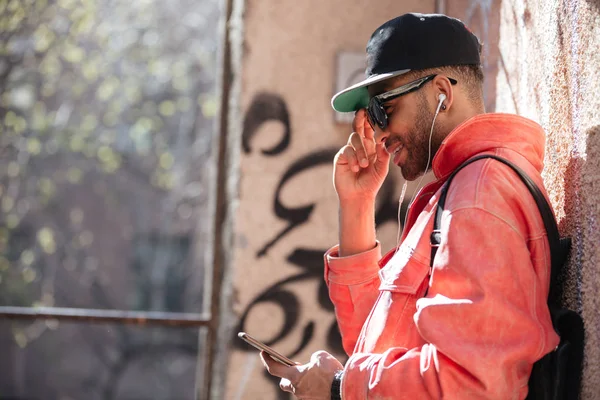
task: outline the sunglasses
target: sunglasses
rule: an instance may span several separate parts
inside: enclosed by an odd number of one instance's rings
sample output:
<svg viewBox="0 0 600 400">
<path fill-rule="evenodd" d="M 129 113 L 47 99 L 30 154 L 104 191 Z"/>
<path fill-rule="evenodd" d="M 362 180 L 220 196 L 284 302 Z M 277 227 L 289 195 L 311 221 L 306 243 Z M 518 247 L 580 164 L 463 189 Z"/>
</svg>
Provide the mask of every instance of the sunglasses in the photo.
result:
<svg viewBox="0 0 600 400">
<path fill-rule="evenodd" d="M 376 125 L 382 130 L 386 129 L 388 125 L 388 117 L 383 105 L 387 102 L 406 94 L 416 91 L 435 78 L 438 74 L 433 74 L 421 78 L 384 93 L 375 96 L 370 99 L 367 109 L 368 118 L 370 125 L 374 130 Z M 452 85 L 458 84 L 456 80 L 448 77 L 448 78 Z"/>
</svg>

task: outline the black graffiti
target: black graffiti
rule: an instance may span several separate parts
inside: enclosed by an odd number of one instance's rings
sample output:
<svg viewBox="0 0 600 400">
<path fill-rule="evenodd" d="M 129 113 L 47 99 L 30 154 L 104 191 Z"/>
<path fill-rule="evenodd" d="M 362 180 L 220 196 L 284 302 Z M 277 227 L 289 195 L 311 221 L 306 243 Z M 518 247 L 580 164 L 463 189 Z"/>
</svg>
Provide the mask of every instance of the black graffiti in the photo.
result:
<svg viewBox="0 0 600 400">
<path fill-rule="evenodd" d="M 250 303 L 243 313 L 239 321 L 236 332 L 242 331 L 246 331 L 246 325 L 247 317 L 255 306 L 265 303 L 272 303 L 278 306 L 282 309 L 284 316 L 284 320 L 280 330 L 272 339 L 265 340 L 265 344 L 272 345 L 280 341 L 291 332 L 298 322 L 300 304 L 297 297 L 290 291 L 283 288 L 286 284 L 303 281 L 310 278 L 310 273 L 304 273 L 289 277 L 277 282 L 256 296 Z M 235 345 L 239 348 L 251 349 L 241 342 L 235 340 Z"/>
<path fill-rule="evenodd" d="M 241 316 L 236 332 L 245 330 L 247 318 L 254 307 L 263 303 L 271 303 L 281 308 L 284 316 L 284 321 L 278 333 L 272 338 L 264 342 L 268 345 L 272 345 L 282 340 L 295 329 L 299 321 L 300 309 L 300 303 L 295 294 L 285 288 L 288 285 L 308 280 L 315 280 L 319 283 L 318 294 L 318 301 L 320 306 L 327 311 L 333 311 L 333 306 L 329 298 L 326 286 L 324 282 L 322 268 L 324 249 L 315 250 L 299 248 L 293 251 L 287 258 L 288 262 L 301 268 L 301 272 L 276 282 L 255 297 L 250 303 Z M 315 324 L 312 320 L 303 329 L 303 339 L 296 349 L 287 356 L 292 357 L 301 352 L 312 339 L 313 329 L 307 327 Z M 331 339 L 335 350 L 341 350 L 339 334 L 336 342 L 336 338 Z M 251 350 L 242 341 L 235 341 L 237 348 Z"/>
<path fill-rule="evenodd" d="M 283 287 L 294 283 L 310 279 L 318 281 L 318 303 L 322 309 L 333 313 L 334 308 L 329 297 L 328 289 L 323 278 L 323 256 L 327 249 L 309 249 L 300 247 L 293 250 L 287 257 L 287 262 L 301 268 L 303 272 L 288 277 L 275 283 L 256 296 L 250 303 L 242 315 L 240 319 L 237 331 L 244 331 L 247 317 L 253 308 L 260 304 L 268 302 L 276 305 L 283 311 L 284 319 L 283 325 L 277 334 L 267 342 L 268 346 L 278 343 L 295 330 L 299 317 L 300 303 L 295 294 Z M 335 154 L 335 149 L 328 149 L 315 152 L 293 163 L 284 174 L 275 192 L 274 211 L 277 216 L 288 221 L 289 225 L 257 253 L 257 257 L 264 255 L 266 251 L 293 229 L 307 222 L 314 209 L 315 204 L 297 208 L 287 208 L 280 202 L 279 195 L 283 187 L 288 181 L 301 172 L 320 165 L 326 162 L 330 164 Z M 394 188 L 392 182 L 387 182 L 382 188 L 380 201 L 376 213 L 376 223 L 381 224 L 388 221 L 396 221 L 398 208 L 398 202 L 394 200 Z M 330 350 L 342 353 L 341 339 L 336 321 L 334 320 L 328 332 L 327 343 Z M 302 351 L 312 338 L 312 334 L 305 329 L 304 339 L 294 351 L 287 356 L 292 357 Z M 239 348 L 250 350 L 243 342 L 236 342 Z"/>
<path fill-rule="evenodd" d="M 264 341 L 267 345 L 272 346 L 285 339 L 290 334 L 296 330 L 299 320 L 301 304 L 296 295 L 285 288 L 293 284 L 308 280 L 318 280 L 318 303 L 325 311 L 333 312 L 333 305 L 329 298 L 327 288 L 323 279 L 323 272 L 322 268 L 324 249 L 316 250 L 312 249 L 298 248 L 286 257 L 288 262 L 301 268 L 301 272 L 286 278 L 275 283 L 256 296 L 250 303 L 240 318 L 236 331 L 246 331 L 247 318 L 255 306 L 268 302 L 277 306 L 283 311 L 284 319 L 282 326 L 274 337 Z M 285 354 L 288 358 L 293 359 L 306 348 L 314 337 L 316 322 L 310 319 L 303 327 L 301 339 L 295 348 Z M 332 317 L 326 338 L 327 350 L 340 354 L 344 353 L 336 319 Z M 256 351 L 244 342 L 238 340 L 233 343 L 238 349 L 251 352 Z M 280 379 L 272 376 L 265 371 L 264 376 L 277 388 Z M 285 400 L 289 398 L 286 393 L 278 392 L 278 399 Z M 340 362 L 345 363 L 346 358 L 341 358 Z"/>
<path fill-rule="evenodd" d="M 293 286 L 301 282 L 312 281 L 318 284 L 317 297 L 319 307 L 332 315 L 326 335 L 327 351 L 344 355 L 341 338 L 336 319 L 333 315 L 334 307 L 329 297 L 328 289 L 323 278 L 323 258 L 326 248 L 313 249 L 298 246 L 287 255 L 286 262 L 298 268 L 295 273 L 274 283 L 255 296 L 244 310 L 238 322 L 235 332 L 246 331 L 248 317 L 255 308 L 268 303 L 277 306 L 283 312 L 283 321 L 273 336 L 264 341 L 267 345 L 276 347 L 291 334 L 300 330 L 302 334 L 298 343 L 284 355 L 292 359 L 306 349 L 314 338 L 317 322 L 311 318 L 305 323 L 301 323 L 300 316 L 302 305 L 302 298 L 295 293 Z M 316 206 L 316 202 L 294 207 L 287 206 L 282 202 L 281 195 L 285 187 L 298 175 L 324 165 L 331 165 L 338 148 L 324 148 L 315 151 L 292 162 L 283 173 L 273 194 L 273 213 L 287 225 L 255 253 L 257 258 L 263 257 L 289 233 L 308 222 Z M 280 142 L 272 148 L 261 152 L 266 156 L 271 156 L 281 153 L 289 146 L 291 134 L 289 113 L 284 100 L 276 94 L 261 93 L 254 98 L 244 121 L 243 149 L 246 154 L 251 152 L 250 142 L 262 124 L 271 120 L 280 121 L 284 127 L 284 133 Z M 394 198 L 394 186 L 392 182 L 386 182 L 382 188 L 375 216 L 376 224 L 381 224 L 388 221 L 395 221 L 397 217 L 398 203 Z M 256 350 L 237 338 L 232 341 L 234 347 L 241 351 L 255 352 Z M 273 377 L 265 371 L 265 377 L 277 388 L 280 378 Z M 278 391 L 278 399 L 284 400 L 289 398 L 289 394 Z M 341 359 L 343 363 L 347 360 Z"/>
<path fill-rule="evenodd" d="M 289 146 L 291 133 L 289 112 L 285 101 L 278 95 L 270 93 L 259 93 L 253 99 L 244 119 L 242 137 L 242 145 L 244 153 L 251 153 L 251 149 L 250 142 L 257 132 L 259 127 L 266 122 L 271 121 L 277 121 L 282 123 L 284 128 L 283 136 L 279 142 L 275 146 L 270 149 L 265 149 L 261 150 L 262 154 L 268 156 L 273 156 L 281 153 Z"/>
<path fill-rule="evenodd" d="M 277 217 L 288 222 L 288 225 L 271 240 L 266 243 L 257 253 L 257 257 L 265 256 L 271 247 L 294 229 L 307 222 L 315 206 L 315 203 L 304 206 L 295 208 L 291 207 L 286 207 L 281 201 L 280 196 L 283 188 L 287 182 L 300 173 L 318 166 L 331 164 L 338 149 L 331 148 L 317 151 L 310 154 L 294 162 L 283 175 L 276 189 L 274 196 L 273 211 Z"/>
<path fill-rule="evenodd" d="M 296 249 L 288 256 L 287 261 L 304 269 L 311 271 L 319 283 L 318 292 L 318 302 L 322 309 L 333 313 L 334 307 L 329 297 L 328 289 L 323 276 L 323 259 L 326 249 L 315 250 L 299 248 Z M 326 341 L 328 350 L 341 354 L 345 354 L 342 344 L 341 337 L 336 319 L 334 317 L 328 331 Z M 346 360 L 340 360 L 343 362 Z"/>
<path fill-rule="evenodd" d="M 323 257 L 326 249 L 313 250 L 301 248 L 297 248 L 288 256 L 287 261 L 292 264 L 296 265 L 313 273 L 315 277 L 319 280 L 318 295 L 318 304 L 324 309 L 330 311 L 334 311 L 334 307 L 329 298 L 328 289 L 323 278 Z"/>
<path fill-rule="evenodd" d="M 327 287 L 323 279 L 323 256 L 327 249 L 311 249 L 297 246 L 286 258 L 287 263 L 298 267 L 301 271 L 274 283 L 256 296 L 242 313 L 236 331 L 246 331 L 247 318 L 255 307 L 268 303 L 275 305 L 282 310 L 284 318 L 281 326 L 274 336 L 266 340 L 266 344 L 272 346 L 283 340 L 290 334 L 299 328 L 300 320 L 301 302 L 291 289 L 294 284 L 310 280 L 318 284 L 318 304 L 324 310 L 332 313 L 334 308 L 329 298 Z M 297 175 L 322 165 L 330 165 L 338 149 L 331 148 L 319 150 L 297 160 L 284 172 L 274 193 L 273 212 L 279 218 L 288 222 L 287 226 L 271 240 L 265 244 L 257 254 L 257 258 L 267 254 L 268 250 L 282 239 L 285 235 L 308 221 L 317 203 L 296 207 L 288 207 L 283 204 L 280 198 L 283 188 Z M 302 332 L 302 338 L 296 347 L 285 355 L 292 359 L 306 348 L 314 336 L 315 321 L 310 320 L 300 328 Z M 326 342 L 330 351 L 342 353 L 341 339 L 335 318 L 333 318 L 327 334 Z M 242 341 L 234 340 L 234 346 L 241 350 L 250 351 L 256 351 Z"/>
</svg>

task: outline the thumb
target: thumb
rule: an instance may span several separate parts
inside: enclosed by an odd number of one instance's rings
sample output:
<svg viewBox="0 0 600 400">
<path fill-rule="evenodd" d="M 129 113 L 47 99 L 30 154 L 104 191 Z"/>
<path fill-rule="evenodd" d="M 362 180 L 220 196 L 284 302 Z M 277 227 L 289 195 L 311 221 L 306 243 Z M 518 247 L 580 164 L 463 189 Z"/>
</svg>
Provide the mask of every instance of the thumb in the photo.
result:
<svg viewBox="0 0 600 400">
<path fill-rule="evenodd" d="M 272 358 L 265 352 L 261 350 L 260 357 L 263 364 L 267 370 L 271 375 L 276 376 L 281 378 L 290 376 L 292 373 L 291 368 L 284 365 L 276 361 Z"/>
</svg>

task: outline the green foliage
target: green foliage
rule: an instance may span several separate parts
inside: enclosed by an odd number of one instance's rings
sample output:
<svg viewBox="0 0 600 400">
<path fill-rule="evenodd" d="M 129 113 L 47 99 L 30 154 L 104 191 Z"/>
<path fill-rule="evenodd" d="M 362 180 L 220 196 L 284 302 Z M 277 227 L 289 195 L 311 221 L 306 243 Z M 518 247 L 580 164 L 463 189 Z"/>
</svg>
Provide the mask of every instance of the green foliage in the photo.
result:
<svg viewBox="0 0 600 400">
<path fill-rule="evenodd" d="M 208 156 L 211 140 L 207 140 L 216 108 L 214 87 L 216 21 L 197 11 L 183 14 L 174 2 L 110 0 L 0 0 L 0 224 L 4 233 L 4 249 L 0 254 L 0 305 L 53 305 L 55 292 L 48 270 L 75 265 L 74 270 L 97 264 L 92 251 L 97 242 L 93 239 L 108 234 L 85 223 L 92 219 L 69 193 L 90 193 L 104 201 L 96 207 L 123 208 L 124 214 L 133 212 L 132 206 L 142 208 L 143 202 L 130 200 L 140 195 L 136 190 L 162 198 L 172 198 L 175 205 L 186 200 L 181 195 L 186 184 L 198 178 L 188 171 L 194 158 Z M 137 226 L 113 226 L 110 234 L 117 240 L 141 229 Z M 163 26 L 166 21 L 184 18 L 180 25 Z M 161 214 L 164 210 L 149 210 L 147 214 Z M 206 142 L 200 149 L 195 143 L 199 140 Z M 173 219 L 165 213 L 164 220 Z"/>
<path fill-rule="evenodd" d="M 211 219 L 207 217 L 205 172 L 211 160 L 212 124 L 218 105 L 214 92 L 217 48 L 218 0 L 0 0 L 0 305 L 138 309 L 198 311 L 199 290 L 191 300 L 185 295 L 195 274 L 201 274 L 202 264 L 192 265 L 187 258 L 192 246 L 202 259 L 202 236 L 208 229 L 200 224 Z M 153 332 L 140 328 L 135 335 L 118 325 L 108 325 L 109 329 L 91 329 L 85 324 L 78 325 L 78 344 L 49 338 L 44 332 L 58 328 L 59 321 L 40 321 L 10 324 L 14 341 L 21 349 L 41 338 L 28 352 L 35 363 L 21 365 L 18 376 L 45 396 L 65 398 L 119 398 L 120 378 L 140 356 L 152 353 Z M 179 339 L 171 331 L 161 336 L 154 354 L 161 369 L 160 388 L 165 391 L 163 376 L 179 375 L 162 358 L 168 345 L 195 355 L 198 341 L 195 333 Z M 173 384 L 168 394 L 149 390 L 153 398 L 181 398 L 185 385 Z M 36 367 L 50 365 L 44 379 L 38 379 Z M 87 367 L 77 368 L 78 356 L 80 365 L 93 366 L 93 375 L 86 376 Z M 135 383 L 139 391 L 154 382 Z M 147 394 L 125 397 L 150 398 Z"/>
</svg>

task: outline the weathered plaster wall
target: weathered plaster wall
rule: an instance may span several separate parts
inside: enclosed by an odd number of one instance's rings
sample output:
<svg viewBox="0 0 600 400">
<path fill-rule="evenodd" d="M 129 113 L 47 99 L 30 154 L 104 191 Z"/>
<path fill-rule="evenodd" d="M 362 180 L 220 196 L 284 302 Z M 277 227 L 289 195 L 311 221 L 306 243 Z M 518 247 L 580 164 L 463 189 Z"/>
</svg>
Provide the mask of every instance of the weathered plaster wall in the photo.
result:
<svg viewBox="0 0 600 400">
<path fill-rule="evenodd" d="M 598 293 L 600 282 L 599 266 L 600 262 L 600 234 L 598 230 L 600 181 L 600 84 L 598 80 L 600 69 L 600 3 L 596 1 L 561 0 L 552 2 L 517 0 L 505 1 L 501 5 L 499 48 L 500 70 L 496 80 L 497 93 L 496 106 L 499 111 L 514 112 L 536 120 L 546 129 L 547 137 L 544 178 L 558 217 L 561 232 L 573 238 L 573 251 L 565 282 L 565 301 L 571 307 L 582 312 L 586 325 L 586 355 L 582 399 L 600 399 L 600 319 Z"/>
<path fill-rule="evenodd" d="M 337 241 L 337 201 L 331 185 L 331 157 L 348 136 L 350 125 L 335 123 L 329 104 L 335 82 L 334 69 L 336 54 L 341 50 L 362 51 L 373 29 L 386 20 L 407 11 L 433 12 L 434 2 L 377 2 L 377 7 L 367 0 L 346 2 L 340 0 L 291 2 L 247 0 L 245 4 L 241 107 L 243 126 L 238 209 L 235 217 L 236 245 L 234 252 L 234 312 L 239 321 L 236 331 L 243 329 L 299 361 L 306 361 L 313 351 L 324 348 L 342 357 L 331 308 L 322 281 L 322 252 Z M 516 0 L 460 0 L 443 2 L 446 13 L 463 19 L 484 43 L 485 94 L 487 110 L 519 113 L 540 123 L 548 134 L 544 177 L 563 232 L 574 237 L 573 256 L 567 273 L 565 299 L 572 308 L 582 311 L 587 325 L 587 339 L 583 399 L 600 398 L 600 325 L 596 295 L 600 279 L 596 266 L 600 260 L 597 194 L 600 187 L 599 77 L 600 19 L 598 2 L 570 0 L 551 2 Z M 256 353 L 239 346 L 233 337 L 225 398 L 288 398 L 276 390 L 276 380 L 267 380 Z M 395 212 L 401 183 L 398 174 L 392 174 L 379 198 L 379 235 L 388 249 L 396 238 Z"/>
<path fill-rule="evenodd" d="M 409 11 L 434 12 L 434 1 L 378 1 L 377 5 L 367 0 L 349 2 L 341 0 L 274 1 L 248 0 L 245 4 L 241 110 L 243 114 L 242 152 L 240 162 L 239 205 L 235 219 L 236 243 L 234 259 L 234 312 L 240 322 L 235 331 L 244 330 L 298 361 L 307 361 L 312 352 L 325 348 L 343 359 L 333 312 L 323 283 L 322 256 L 324 251 L 337 242 L 337 199 L 331 183 L 331 164 L 335 152 L 347 140 L 350 125 L 335 122 L 329 102 L 334 90 L 336 54 L 341 50 L 362 51 L 374 28 L 392 17 Z M 232 337 L 226 399 L 262 399 L 289 398 L 277 388 L 277 380 L 268 381 L 256 351 L 238 347 L 240 340 Z M 384 235 L 390 244 L 395 236 L 395 224 L 391 220 Z M 393 209 L 388 214 L 395 220 Z"/>
</svg>

